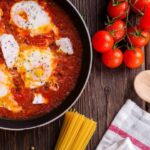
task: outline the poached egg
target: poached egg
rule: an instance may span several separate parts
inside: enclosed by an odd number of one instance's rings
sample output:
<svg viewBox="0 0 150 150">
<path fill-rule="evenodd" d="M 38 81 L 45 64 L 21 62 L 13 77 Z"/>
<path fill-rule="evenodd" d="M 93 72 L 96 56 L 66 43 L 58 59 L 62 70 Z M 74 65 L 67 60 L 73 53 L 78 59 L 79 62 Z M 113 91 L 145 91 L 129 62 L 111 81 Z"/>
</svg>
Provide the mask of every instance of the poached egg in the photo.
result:
<svg viewBox="0 0 150 150">
<path fill-rule="evenodd" d="M 24 82 L 26 87 L 32 89 L 37 88 L 44 85 L 47 81 L 48 83 L 49 78 L 51 75 L 54 68 L 53 62 L 53 58 L 54 58 L 52 53 L 50 49 L 48 48 L 44 48 L 33 46 L 23 45 L 20 52 L 16 65 L 17 68 L 19 73 L 20 73 L 22 78 Z"/>
<path fill-rule="evenodd" d="M 54 24 L 52 21 L 51 17 L 49 15 L 44 9 L 43 7 L 38 4 L 38 2 L 34 1 L 22 1 L 14 4 L 11 9 L 11 22 L 17 26 L 18 27 L 25 30 L 29 30 L 31 35 L 33 36 L 43 34 L 50 33 L 48 32 L 53 31 L 57 36 L 58 32 L 58 29 Z"/>
</svg>

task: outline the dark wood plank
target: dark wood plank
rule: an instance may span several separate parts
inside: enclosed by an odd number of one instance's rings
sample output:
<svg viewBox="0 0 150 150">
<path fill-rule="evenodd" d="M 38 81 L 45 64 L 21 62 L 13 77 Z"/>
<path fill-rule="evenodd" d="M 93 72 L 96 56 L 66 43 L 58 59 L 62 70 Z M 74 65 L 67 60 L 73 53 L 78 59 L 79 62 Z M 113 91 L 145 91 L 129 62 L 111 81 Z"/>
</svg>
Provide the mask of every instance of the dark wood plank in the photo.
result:
<svg viewBox="0 0 150 150">
<path fill-rule="evenodd" d="M 146 48 L 146 65 L 139 69 L 135 70 L 131 70 L 127 69 L 122 65 L 119 69 L 114 70 L 110 70 L 101 65 L 100 60 L 100 56 L 94 53 L 94 59 L 92 73 L 88 84 L 83 94 L 77 103 L 74 107 L 76 110 L 85 115 L 92 118 L 98 122 L 98 126 L 97 131 L 91 141 L 88 147 L 88 150 L 92 150 L 96 147 L 107 128 L 113 118 L 127 98 L 131 98 L 144 108 L 145 108 L 145 104 L 138 98 L 133 89 L 133 81 L 136 74 L 142 70 L 150 68 L 150 60 L 147 58 L 150 58 L 150 46 Z M 30 150 L 31 146 L 35 146 L 36 150 L 53 150 L 55 144 L 58 137 L 63 118 L 62 118 L 51 124 L 41 128 L 27 131 L 17 132 L 4 131 L 0 131 L 0 150 Z M 103 27 L 104 20 L 106 12 L 106 8 L 107 0 L 71 0 L 77 7 L 83 16 L 89 28 L 91 35 L 92 36 L 95 31 Z"/>
</svg>

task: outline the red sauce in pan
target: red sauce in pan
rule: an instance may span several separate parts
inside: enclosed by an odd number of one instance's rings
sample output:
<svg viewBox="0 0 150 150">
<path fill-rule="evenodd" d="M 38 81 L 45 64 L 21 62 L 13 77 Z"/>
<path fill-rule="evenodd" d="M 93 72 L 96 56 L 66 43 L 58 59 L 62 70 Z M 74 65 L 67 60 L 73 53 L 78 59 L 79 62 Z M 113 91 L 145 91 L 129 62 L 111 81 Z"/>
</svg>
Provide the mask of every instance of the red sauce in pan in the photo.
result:
<svg viewBox="0 0 150 150">
<path fill-rule="evenodd" d="M 44 86 L 33 89 L 26 88 L 23 82 L 19 73 L 18 73 L 16 67 L 9 71 L 13 77 L 13 81 L 16 87 L 11 90 L 15 101 L 24 109 L 18 113 L 14 113 L 0 106 L 0 117 L 15 119 L 25 119 L 39 116 L 49 112 L 61 104 L 74 88 L 80 73 L 81 65 L 82 52 L 83 48 L 79 34 L 76 28 L 73 23 L 73 18 L 70 18 L 68 14 L 53 1 L 51 0 L 49 2 L 43 1 L 39 1 L 39 2 L 51 16 L 54 23 L 58 28 L 61 36 L 70 38 L 73 45 L 74 53 L 73 55 L 67 55 L 56 51 L 57 47 L 54 43 L 55 38 L 51 35 L 53 34 L 39 35 L 32 37 L 29 35 L 28 31 L 23 31 L 23 33 L 20 33 L 19 29 L 14 26 L 10 24 L 10 10 L 13 5 L 20 0 L 0 0 L 0 8 L 3 10 L 4 14 L 2 18 L 3 22 L 0 22 L 0 32 L 5 24 L 5 29 L 7 33 L 13 34 L 18 43 L 25 43 L 29 45 L 45 46 L 49 46 L 57 56 L 57 65 L 55 70 L 52 75 L 57 79 L 57 83 L 60 89 L 56 90 L 49 89 L 49 85 L 45 84 Z M 34 92 L 40 92 L 44 97 L 48 99 L 48 103 L 43 105 L 36 105 L 32 103 L 33 99 Z M 0 50 L 0 63 L 5 63 L 1 49 Z"/>
</svg>

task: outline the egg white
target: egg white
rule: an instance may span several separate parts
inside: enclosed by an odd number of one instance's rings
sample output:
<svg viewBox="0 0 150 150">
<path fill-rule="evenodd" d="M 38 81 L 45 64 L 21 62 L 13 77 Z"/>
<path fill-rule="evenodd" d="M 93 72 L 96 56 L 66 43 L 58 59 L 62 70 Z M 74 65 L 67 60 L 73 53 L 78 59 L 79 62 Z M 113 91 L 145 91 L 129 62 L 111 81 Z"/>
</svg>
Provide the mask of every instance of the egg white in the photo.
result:
<svg viewBox="0 0 150 150">
<path fill-rule="evenodd" d="M 16 65 L 18 69 L 18 71 L 21 75 L 26 87 L 29 88 L 33 89 L 44 85 L 49 79 L 54 68 L 53 62 L 53 58 L 54 58 L 52 53 L 49 48 L 44 48 L 33 46 L 24 45 L 23 47 L 22 45 L 21 51 L 18 58 Z"/>
<path fill-rule="evenodd" d="M 11 22 L 15 24 L 18 27 L 27 30 L 29 30 L 32 36 L 49 33 L 51 31 L 53 31 L 56 35 L 58 34 L 58 30 L 57 28 L 52 21 L 51 17 L 49 15 L 43 8 L 43 7 L 38 4 L 38 2 L 34 1 L 22 1 L 14 4 L 11 9 Z"/>
</svg>

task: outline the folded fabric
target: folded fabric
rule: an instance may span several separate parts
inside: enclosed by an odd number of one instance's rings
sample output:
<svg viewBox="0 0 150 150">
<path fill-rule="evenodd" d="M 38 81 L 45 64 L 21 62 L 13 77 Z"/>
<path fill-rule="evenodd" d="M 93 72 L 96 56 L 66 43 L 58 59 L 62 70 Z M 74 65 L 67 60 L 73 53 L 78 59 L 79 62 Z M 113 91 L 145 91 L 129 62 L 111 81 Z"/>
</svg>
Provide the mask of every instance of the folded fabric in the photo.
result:
<svg viewBox="0 0 150 150">
<path fill-rule="evenodd" d="M 150 114 L 143 110 L 130 100 L 129 99 L 119 112 L 110 126 L 108 130 L 102 139 L 96 150 L 141 150 L 150 150 Z"/>
<path fill-rule="evenodd" d="M 117 143 L 114 144 L 108 148 L 106 149 L 109 150 L 137 150 L 129 138 L 122 140 Z"/>
</svg>

